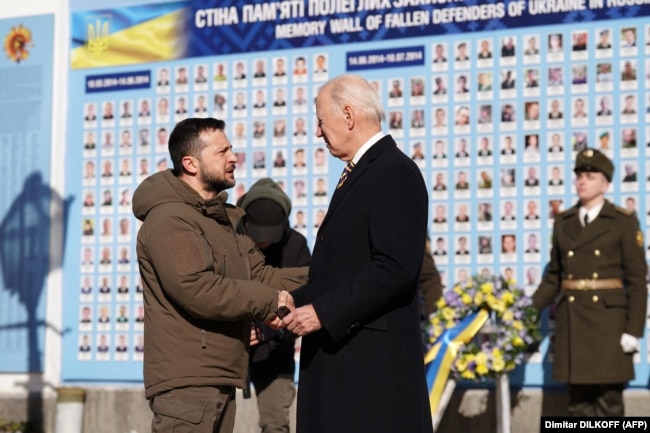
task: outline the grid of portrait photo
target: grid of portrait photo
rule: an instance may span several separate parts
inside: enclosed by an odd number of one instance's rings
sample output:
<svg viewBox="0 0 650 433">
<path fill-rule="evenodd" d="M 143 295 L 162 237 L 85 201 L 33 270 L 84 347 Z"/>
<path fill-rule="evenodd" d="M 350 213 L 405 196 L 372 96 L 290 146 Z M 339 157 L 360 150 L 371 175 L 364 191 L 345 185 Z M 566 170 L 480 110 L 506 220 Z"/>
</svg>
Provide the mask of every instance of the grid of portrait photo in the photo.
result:
<svg viewBox="0 0 650 433">
<path fill-rule="evenodd" d="M 650 75 L 650 27 L 642 21 L 630 21 L 613 26 L 606 23 L 529 29 L 505 33 L 462 35 L 436 40 L 429 44 L 430 52 L 426 69 L 413 74 L 396 74 L 384 80 L 388 131 L 399 140 L 403 149 L 420 167 L 430 187 L 430 235 L 432 251 L 444 285 L 449 288 L 475 275 L 500 275 L 513 280 L 530 295 L 538 286 L 549 258 L 553 222 L 556 215 L 576 203 L 573 167 L 576 153 L 586 147 L 601 149 L 612 159 L 617 167 L 608 196 L 611 201 L 637 215 L 646 235 L 646 256 L 650 258 L 647 225 L 650 221 L 650 199 L 641 193 L 650 182 L 650 163 L 645 161 L 650 154 Z M 541 355 L 537 352 L 530 362 L 541 362 Z M 554 326 L 552 314 L 546 324 L 551 330 Z"/>
<path fill-rule="evenodd" d="M 430 73 L 421 78 L 431 87 L 424 92 L 430 96 L 423 115 L 412 103 L 404 107 L 398 104 L 390 114 L 390 125 L 398 136 L 404 130 L 404 148 L 423 168 L 431 185 L 432 249 L 438 265 L 445 273 L 442 280 L 449 286 L 477 273 L 511 275 L 530 293 L 537 287 L 548 259 L 553 220 L 556 215 L 575 203 L 573 164 L 576 152 L 586 147 L 598 148 L 614 160 L 617 167 L 608 198 L 638 215 L 643 227 L 647 221 L 643 208 L 650 207 L 641 194 L 650 166 L 639 162 L 647 154 L 642 137 L 649 137 L 646 121 L 650 116 L 650 63 L 645 57 L 650 51 L 650 34 L 648 25 L 594 23 L 580 28 L 573 26 L 532 29 L 507 34 L 475 35 L 431 43 Z M 392 119 L 409 118 L 403 126 Z M 404 84 L 394 79 L 394 90 Z"/>
<path fill-rule="evenodd" d="M 253 60 L 199 61 L 159 65 L 151 71 L 153 78 L 151 89 L 90 95 L 83 104 L 82 183 L 81 258 L 78 337 L 79 342 L 78 359 L 84 361 L 111 361 L 142 360 L 143 324 L 142 291 L 135 253 L 135 240 L 139 225 L 131 211 L 131 196 L 138 184 L 152 173 L 172 167 L 168 152 L 168 138 L 176 123 L 188 117 L 215 117 L 226 121 L 228 135 L 238 159 L 236 174 L 237 185 L 230 193 L 229 201 L 234 204 L 256 180 L 269 176 L 279 183 L 292 200 L 291 226 L 311 238 L 323 220 L 331 191 L 328 173 L 328 153 L 322 141 L 316 145 L 313 99 L 319 85 L 329 78 L 327 54 L 315 53 L 311 55 L 271 55 Z"/>
<path fill-rule="evenodd" d="M 430 196 L 429 235 L 436 263 L 447 288 L 476 274 L 496 274 L 514 278 L 530 295 L 537 287 L 548 259 L 554 217 L 575 203 L 573 164 L 576 152 L 588 146 L 603 150 L 617 165 L 608 198 L 639 216 L 647 246 L 650 200 L 642 192 L 649 183 L 650 91 L 650 26 L 639 19 L 429 37 L 425 38 L 425 63 L 421 66 L 368 69 L 361 72 L 377 90 L 386 110 L 385 129 L 422 170 Z M 78 335 L 80 360 L 140 360 L 142 347 L 141 290 L 135 254 L 135 237 L 138 225 L 131 212 L 131 193 L 150 173 L 170 167 L 166 141 L 176 122 L 188 117 L 214 117 L 226 120 L 228 134 L 238 159 L 235 187 L 229 191 L 231 204 L 236 202 L 255 181 L 268 176 L 278 182 L 292 200 L 291 226 L 305 235 L 311 248 L 343 165 L 331 156 L 317 133 L 314 100 L 320 86 L 328 79 L 346 72 L 343 46 L 190 59 L 151 65 L 151 89 L 85 95 L 83 103 L 83 156 L 79 168 L 82 173 L 81 282 Z"/>
</svg>

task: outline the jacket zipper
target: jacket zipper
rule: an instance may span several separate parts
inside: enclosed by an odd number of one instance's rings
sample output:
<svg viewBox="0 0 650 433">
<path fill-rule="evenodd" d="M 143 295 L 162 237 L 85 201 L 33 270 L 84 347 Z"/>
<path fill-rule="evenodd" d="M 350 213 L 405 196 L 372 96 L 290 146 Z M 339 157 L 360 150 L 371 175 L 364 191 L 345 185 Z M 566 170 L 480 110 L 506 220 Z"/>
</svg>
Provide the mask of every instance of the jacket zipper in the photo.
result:
<svg viewBox="0 0 650 433">
<path fill-rule="evenodd" d="M 205 349 L 207 347 L 206 342 L 206 333 L 205 329 L 202 329 L 201 332 L 201 344 L 203 349 Z"/>
</svg>

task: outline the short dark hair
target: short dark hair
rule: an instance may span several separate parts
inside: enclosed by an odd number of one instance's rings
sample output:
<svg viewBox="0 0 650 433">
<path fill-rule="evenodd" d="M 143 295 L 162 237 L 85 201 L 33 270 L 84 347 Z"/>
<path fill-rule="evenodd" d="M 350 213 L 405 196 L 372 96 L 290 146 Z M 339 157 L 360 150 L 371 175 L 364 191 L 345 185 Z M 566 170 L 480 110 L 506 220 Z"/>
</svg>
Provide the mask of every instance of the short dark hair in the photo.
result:
<svg viewBox="0 0 650 433">
<path fill-rule="evenodd" d="M 225 130 L 225 121 L 213 118 L 189 118 L 177 123 L 170 135 L 168 148 L 174 171 L 176 175 L 180 174 L 182 170 L 182 158 L 189 155 L 196 156 L 207 145 L 201 140 L 200 136 L 204 131 Z"/>
</svg>

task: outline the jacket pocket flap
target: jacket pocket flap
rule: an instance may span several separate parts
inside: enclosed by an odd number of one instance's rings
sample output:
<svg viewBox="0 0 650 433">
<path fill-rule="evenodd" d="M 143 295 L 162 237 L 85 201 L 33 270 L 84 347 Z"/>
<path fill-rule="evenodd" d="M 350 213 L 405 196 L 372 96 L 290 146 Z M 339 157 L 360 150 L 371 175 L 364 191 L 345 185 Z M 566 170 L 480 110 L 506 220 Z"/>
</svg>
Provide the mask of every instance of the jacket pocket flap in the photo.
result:
<svg viewBox="0 0 650 433">
<path fill-rule="evenodd" d="M 153 412 L 163 415 L 184 420 L 193 424 L 199 424 L 201 421 L 204 413 L 205 407 L 198 404 L 162 396 L 154 399 L 152 408 Z"/>
<path fill-rule="evenodd" d="M 625 295 L 621 289 L 619 293 L 614 293 L 603 295 L 603 300 L 605 305 L 609 307 L 624 307 L 627 305 L 627 301 Z"/>
</svg>

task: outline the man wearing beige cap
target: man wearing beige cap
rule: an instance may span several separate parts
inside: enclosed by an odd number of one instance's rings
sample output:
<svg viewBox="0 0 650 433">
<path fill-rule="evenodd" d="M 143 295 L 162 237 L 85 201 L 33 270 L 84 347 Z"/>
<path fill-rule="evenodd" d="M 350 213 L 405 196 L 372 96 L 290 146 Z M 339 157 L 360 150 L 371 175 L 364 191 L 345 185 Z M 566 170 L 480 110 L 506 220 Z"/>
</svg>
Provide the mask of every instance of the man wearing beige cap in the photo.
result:
<svg viewBox="0 0 650 433">
<path fill-rule="evenodd" d="M 646 280 L 647 267 L 644 255 L 644 242 L 637 218 L 625 209 L 614 205 L 605 198 L 614 170 L 613 161 L 596 149 L 586 148 L 578 153 L 575 164 L 577 204 L 555 218 L 550 261 L 542 281 L 533 297 L 533 305 L 540 311 L 553 302 L 557 304 L 553 380 L 568 383 L 569 401 L 568 413 L 573 416 L 624 416 L 623 390 L 626 383 L 634 378 L 633 355 L 639 348 L 639 340 L 644 332 L 647 297 Z"/>
</svg>

